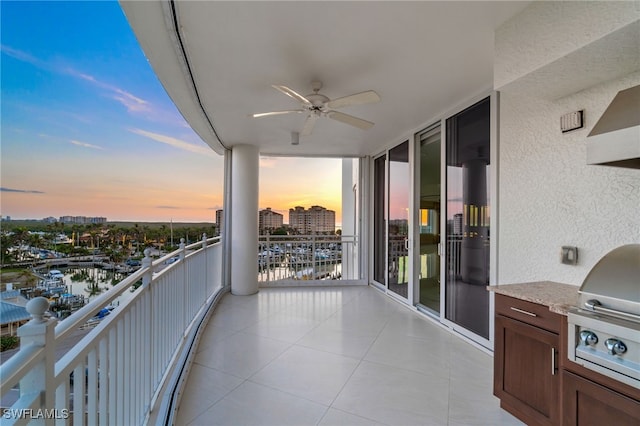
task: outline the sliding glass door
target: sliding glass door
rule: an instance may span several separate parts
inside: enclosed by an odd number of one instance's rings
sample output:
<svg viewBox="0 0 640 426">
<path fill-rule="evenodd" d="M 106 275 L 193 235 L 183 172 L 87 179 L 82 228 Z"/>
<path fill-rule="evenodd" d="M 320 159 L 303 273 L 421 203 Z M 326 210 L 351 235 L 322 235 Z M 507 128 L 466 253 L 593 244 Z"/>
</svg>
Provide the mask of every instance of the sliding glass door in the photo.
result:
<svg viewBox="0 0 640 426">
<path fill-rule="evenodd" d="M 411 178 L 412 174 L 409 163 L 409 141 L 406 141 L 386 151 L 375 159 L 373 165 L 373 281 L 393 293 L 406 299 L 409 297 L 409 284 L 412 280 L 409 257 L 409 209 Z"/>
<path fill-rule="evenodd" d="M 446 261 L 445 316 L 447 320 L 485 339 L 489 340 L 489 292 L 485 289 L 489 282 L 490 242 L 490 190 L 490 98 L 486 98 L 446 120 L 446 196 L 447 204 Z"/>
<path fill-rule="evenodd" d="M 386 155 L 382 155 L 374 160 L 373 191 L 373 280 L 381 285 L 385 285 L 386 281 L 386 214 L 385 208 L 386 204 Z"/>
<path fill-rule="evenodd" d="M 438 124 L 419 133 L 416 137 L 417 150 L 418 183 L 416 187 L 418 202 L 418 226 L 419 244 L 417 270 L 419 283 L 418 298 L 418 305 L 439 316 L 441 309 L 440 243 L 441 217 L 441 136 L 440 125 Z"/>
<path fill-rule="evenodd" d="M 410 279 L 409 244 L 409 207 L 411 180 L 411 171 L 409 163 L 409 141 L 405 142 L 389 150 L 388 221 L 388 271 L 387 284 L 389 290 L 404 298 L 408 298 L 408 292 Z"/>
<path fill-rule="evenodd" d="M 490 333 L 491 325 L 489 292 L 485 289 L 490 283 L 490 235 L 492 116 L 492 98 L 488 97 L 415 134 L 414 138 L 386 150 L 373 161 L 373 281 L 380 287 L 433 316 L 441 322 L 483 345 L 490 346 Z"/>
</svg>

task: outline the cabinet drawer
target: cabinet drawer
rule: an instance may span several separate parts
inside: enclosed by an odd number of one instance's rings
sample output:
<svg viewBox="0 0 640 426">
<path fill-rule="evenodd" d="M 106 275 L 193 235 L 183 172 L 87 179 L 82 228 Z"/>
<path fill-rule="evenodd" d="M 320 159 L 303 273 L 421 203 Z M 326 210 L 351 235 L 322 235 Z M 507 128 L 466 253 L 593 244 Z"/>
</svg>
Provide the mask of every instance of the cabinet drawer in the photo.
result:
<svg viewBox="0 0 640 426">
<path fill-rule="evenodd" d="M 500 315 L 521 321 L 544 329 L 556 333 L 560 333 L 562 321 L 562 316 L 558 314 L 551 312 L 547 306 L 542 305 L 523 300 L 517 299 L 499 294 L 496 294 L 495 301 L 495 312 Z"/>
</svg>

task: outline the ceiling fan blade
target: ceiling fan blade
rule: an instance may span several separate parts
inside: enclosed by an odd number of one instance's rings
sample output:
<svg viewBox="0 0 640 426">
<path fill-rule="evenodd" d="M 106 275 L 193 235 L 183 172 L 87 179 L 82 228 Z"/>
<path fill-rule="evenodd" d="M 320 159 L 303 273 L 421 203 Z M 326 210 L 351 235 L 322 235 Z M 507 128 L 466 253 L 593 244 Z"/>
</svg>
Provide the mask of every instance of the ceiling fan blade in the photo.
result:
<svg viewBox="0 0 640 426">
<path fill-rule="evenodd" d="M 256 118 L 279 115 L 287 114 L 292 113 L 299 113 L 306 112 L 306 110 L 301 109 L 299 110 L 291 110 L 277 111 L 260 113 L 256 113 L 251 115 L 251 117 Z"/>
<path fill-rule="evenodd" d="M 374 123 L 346 114 L 340 112 L 334 111 L 329 111 L 326 115 L 330 118 L 359 128 L 363 130 L 366 130 L 372 127 Z"/>
<path fill-rule="evenodd" d="M 380 96 L 373 90 L 363 92 L 343 97 L 332 100 L 326 103 L 327 108 L 340 108 L 348 106 L 359 105 L 373 103 L 380 101 Z"/>
<path fill-rule="evenodd" d="M 272 85 L 272 87 L 290 97 L 302 103 L 307 106 L 312 106 L 312 104 L 308 99 L 291 89 L 285 86 L 279 85 Z"/>
<path fill-rule="evenodd" d="M 310 114 L 307 118 L 304 124 L 303 128 L 300 135 L 307 136 L 311 134 L 318 116 L 314 114 Z"/>
</svg>

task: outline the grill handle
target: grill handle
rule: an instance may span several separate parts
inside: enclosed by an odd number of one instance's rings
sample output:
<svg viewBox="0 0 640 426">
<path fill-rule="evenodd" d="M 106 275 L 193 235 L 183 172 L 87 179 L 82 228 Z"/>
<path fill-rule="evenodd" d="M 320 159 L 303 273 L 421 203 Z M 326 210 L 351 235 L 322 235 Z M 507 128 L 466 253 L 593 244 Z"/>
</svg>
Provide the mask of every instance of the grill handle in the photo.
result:
<svg viewBox="0 0 640 426">
<path fill-rule="evenodd" d="M 595 299 L 590 299 L 584 303 L 586 308 L 594 312 L 600 312 L 608 314 L 619 318 L 636 321 L 640 321 L 640 315 L 635 314 L 622 311 L 615 310 L 603 307 L 599 301 Z"/>
</svg>

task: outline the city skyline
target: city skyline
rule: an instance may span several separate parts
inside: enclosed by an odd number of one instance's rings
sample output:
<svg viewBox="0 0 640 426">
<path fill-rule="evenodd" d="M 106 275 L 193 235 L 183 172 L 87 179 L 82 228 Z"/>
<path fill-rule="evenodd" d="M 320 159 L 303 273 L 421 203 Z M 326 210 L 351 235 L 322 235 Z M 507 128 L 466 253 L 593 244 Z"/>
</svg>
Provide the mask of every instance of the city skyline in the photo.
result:
<svg viewBox="0 0 640 426">
<path fill-rule="evenodd" d="M 0 220 L 5 221 L 38 221 L 51 223 L 55 222 L 66 223 L 79 223 L 83 224 L 88 223 L 132 222 L 136 221 L 115 220 L 102 216 L 77 216 L 65 215 L 57 217 L 51 216 L 32 218 L 18 218 L 7 215 L 0 215 Z M 290 226 L 290 216 L 287 214 L 287 221 L 284 221 L 284 212 L 290 213 L 298 209 L 306 210 L 304 206 L 296 206 L 287 210 L 275 210 L 270 207 L 260 208 L 258 212 L 259 219 L 261 219 L 261 215 L 266 212 L 282 216 L 282 226 Z M 223 213 L 224 209 L 216 209 L 214 215 L 213 221 L 202 221 L 218 224 L 222 223 L 223 219 Z M 335 210 L 327 209 L 325 207 L 317 205 L 312 205 L 308 209 L 317 208 L 330 211 L 335 214 Z M 336 221 L 336 225 L 342 225 Z M 163 221 L 152 221 L 159 223 Z M 173 222 L 171 219 L 168 223 Z"/>
<path fill-rule="evenodd" d="M 2 2 L 2 56 L 0 214 L 15 219 L 40 219 L 51 216 L 105 216 L 114 221 L 214 222 L 215 211 L 223 207 L 223 158 L 207 146 L 187 124 L 164 91 L 145 58 L 117 2 Z M 341 161 L 336 159 L 262 157 L 260 161 L 260 209 L 269 207 L 288 218 L 288 210 L 295 206 L 320 204 L 336 211 L 337 221 L 341 222 Z"/>
</svg>

